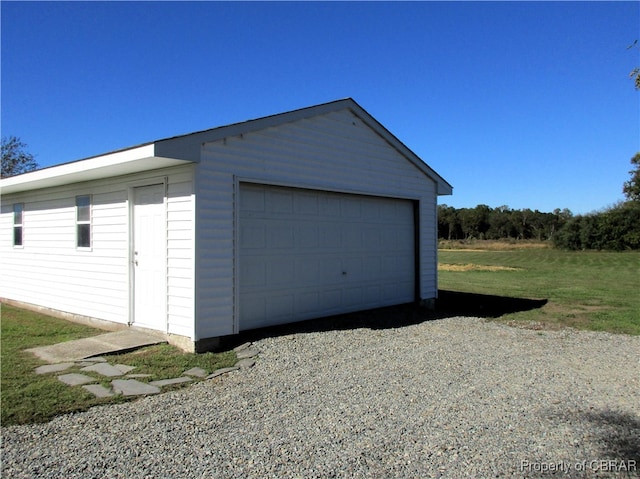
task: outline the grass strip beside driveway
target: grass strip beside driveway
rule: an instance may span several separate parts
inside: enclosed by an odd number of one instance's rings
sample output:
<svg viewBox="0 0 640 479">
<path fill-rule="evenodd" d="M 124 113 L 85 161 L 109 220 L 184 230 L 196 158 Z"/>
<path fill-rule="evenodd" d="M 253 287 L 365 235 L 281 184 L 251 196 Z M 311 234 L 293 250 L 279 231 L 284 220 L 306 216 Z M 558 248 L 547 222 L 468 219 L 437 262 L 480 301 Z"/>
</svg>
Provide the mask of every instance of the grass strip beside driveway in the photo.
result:
<svg viewBox="0 0 640 479">
<path fill-rule="evenodd" d="M 494 249 L 480 250 L 440 250 L 439 288 L 445 290 L 522 298 L 548 299 L 542 308 L 505 315 L 499 319 L 510 321 L 531 321 L 539 323 L 550 329 L 569 327 L 588 330 L 640 335 L 640 252 L 570 251 L 541 248 L 523 248 L 499 251 Z"/>
<path fill-rule="evenodd" d="M 132 399 L 120 395 L 99 399 L 79 386 L 71 387 L 58 380 L 56 374 L 35 375 L 35 368 L 46 363 L 24 349 L 98 335 L 105 331 L 2 304 L 1 309 L 1 414 L 2 426 L 50 421 L 57 415 L 86 410 L 95 405 L 124 402 Z M 216 369 L 231 366 L 237 361 L 234 352 L 194 354 L 185 353 L 172 346 L 164 344 L 149 347 L 128 353 L 108 356 L 107 361 L 137 367 L 131 372 L 152 375 L 148 379 L 140 378 L 141 382 L 176 377 L 192 367 L 200 367 L 210 373 Z M 95 377 L 100 384 L 110 386 L 110 378 L 84 371 L 81 373 Z M 74 368 L 64 372 L 80 372 Z"/>
</svg>

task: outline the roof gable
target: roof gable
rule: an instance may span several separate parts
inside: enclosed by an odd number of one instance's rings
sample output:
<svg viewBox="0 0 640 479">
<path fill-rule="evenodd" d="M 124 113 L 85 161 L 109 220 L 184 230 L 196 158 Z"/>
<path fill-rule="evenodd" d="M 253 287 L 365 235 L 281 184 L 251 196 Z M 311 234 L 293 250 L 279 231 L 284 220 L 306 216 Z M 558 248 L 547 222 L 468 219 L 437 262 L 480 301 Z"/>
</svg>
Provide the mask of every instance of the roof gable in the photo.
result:
<svg viewBox="0 0 640 479">
<path fill-rule="evenodd" d="M 355 115 L 403 156 L 437 184 L 437 194 L 442 195 L 452 194 L 452 186 L 440 176 L 390 132 L 351 98 L 327 103 L 193 133 L 168 138 L 86 159 L 50 167 L 0 180 L 0 191 L 6 194 L 97 179 L 108 176 L 113 176 L 149 170 L 191 162 L 200 162 L 201 147 L 204 143 L 213 142 L 229 137 L 248 133 L 283 124 L 347 109 Z"/>
</svg>

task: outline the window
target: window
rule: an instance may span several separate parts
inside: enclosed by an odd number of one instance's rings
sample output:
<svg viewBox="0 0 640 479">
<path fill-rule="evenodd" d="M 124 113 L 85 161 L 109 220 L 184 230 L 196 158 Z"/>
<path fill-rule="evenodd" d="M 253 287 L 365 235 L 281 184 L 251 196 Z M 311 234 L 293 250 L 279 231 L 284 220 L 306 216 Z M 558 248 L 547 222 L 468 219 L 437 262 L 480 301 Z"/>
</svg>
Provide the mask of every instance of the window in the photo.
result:
<svg viewBox="0 0 640 479">
<path fill-rule="evenodd" d="M 91 199 L 90 195 L 76 196 L 76 219 L 77 241 L 77 247 L 82 248 L 91 248 Z"/>
<path fill-rule="evenodd" d="M 23 203 L 17 203 L 13 205 L 13 246 L 23 246 L 23 211 L 24 207 Z"/>
</svg>

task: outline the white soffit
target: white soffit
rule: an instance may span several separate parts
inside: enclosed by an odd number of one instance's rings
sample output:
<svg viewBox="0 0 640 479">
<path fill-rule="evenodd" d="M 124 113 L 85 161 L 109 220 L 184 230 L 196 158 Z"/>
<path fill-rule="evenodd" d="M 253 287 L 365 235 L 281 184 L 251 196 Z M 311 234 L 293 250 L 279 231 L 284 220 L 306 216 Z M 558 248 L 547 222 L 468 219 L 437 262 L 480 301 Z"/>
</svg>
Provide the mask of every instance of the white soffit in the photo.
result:
<svg viewBox="0 0 640 479">
<path fill-rule="evenodd" d="M 154 143 L 95 157 L 59 165 L 7 178 L 0 180 L 0 194 L 7 194 L 42 188 L 46 188 L 128 174 L 184 164 L 186 160 L 154 156 L 155 148 Z"/>
</svg>

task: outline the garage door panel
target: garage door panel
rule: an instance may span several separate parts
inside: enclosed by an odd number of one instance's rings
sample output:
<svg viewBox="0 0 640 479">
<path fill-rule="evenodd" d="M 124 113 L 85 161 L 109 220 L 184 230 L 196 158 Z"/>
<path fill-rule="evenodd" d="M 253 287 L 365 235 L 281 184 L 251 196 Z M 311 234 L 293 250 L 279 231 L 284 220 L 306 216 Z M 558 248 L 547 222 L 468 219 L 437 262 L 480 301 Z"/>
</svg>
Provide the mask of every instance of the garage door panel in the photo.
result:
<svg viewBox="0 0 640 479">
<path fill-rule="evenodd" d="M 267 190 L 266 203 L 266 208 L 268 212 L 276 214 L 289 214 L 293 213 L 293 192 L 284 190 Z"/>
<path fill-rule="evenodd" d="M 308 193 L 299 191 L 295 193 L 294 206 L 294 210 L 296 214 L 301 215 L 311 215 L 316 216 L 319 212 L 318 196 L 314 192 Z"/>
<path fill-rule="evenodd" d="M 242 211 L 246 214 L 253 212 L 265 212 L 265 192 L 263 189 L 249 188 L 245 188 L 240 198 L 240 207 Z"/>
<path fill-rule="evenodd" d="M 266 236 L 264 226 L 264 224 L 254 224 L 245 226 L 243 224 L 240 228 L 240 247 L 244 249 L 261 249 L 266 247 Z"/>
<path fill-rule="evenodd" d="M 239 297 L 239 326 L 240 330 L 412 301 L 415 293 L 415 261 L 413 219 L 413 205 L 410 201 L 250 184 L 240 186 Z"/>
<path fill-rule="evenodd" d="M 341 202 L 339 197 L 333 196 L 319 196 L 318 201 L 319 210 L 318 213 L 321 218 L 324 217 L 334 218 L 340 216 L 341 206 Z"/>
<path fill-rule="evenodd" d="M 250 288 L 263 287 L 267 284 L 266 264 L 264 258 L 256 256 L 252 257 L 246 257 L 240 267 L 240 287 L 246 289 Z"/>
<path fill-rule="evenodd" d="M 339 258 L 325 257 L 320 266 L 320 275 L 317 283 L 320 285 L 327 285 L 334 284 L 341 279 L 343 269 L 342 266 L 342 260 Z"/>
<path fill-rule="evenodd" d="M 292 225 L 290 221 L 286 221 L 276 220 L 278 224 L 270 224 L 266 223 L 265 228 L 267 227 L 268 235 L 267 247 L 271 249 L 291 249 L 294 245 L 294 234 Z"/>
<path fill-rule="evenodd" d="M 305 292 L 301 293 L 296 296 L 296 310 L 304 315 L 312 314 L 317 312 L 321 310 L 320 302 L 319 293 L 314 291 L 312 292 Z"/>
<path fill-rule="evenodd" d="M 300 224 L 295 225 L 295 247 L 302 249 L 317 249 L 319 245 L 319 231 L 317 225 L 309 222 L 305 222 Z"/>
<path fill-rule="evenodd" d="M 296 259 L 296 282 L 303 285 L 316 284 L 316 283 L 320 277 L 320 263 L 318 258 L 312 258 L 305 257 Z"/>
<path fill-rule="evenodd" d="M 343 275 L 345 280 L 352 282 L 360 282 L 365 281 L 369 278 L 363 274 L 363 259 L 359 257 L 353 257 L 344 259 L 343 264 Z"/>
<path fill-rule="evenodd" d="M 319 236 L 319 246 L 325 249 L 332 250 L 339 249 L 341 245 L 342 240 L 340 232 L 335 230 L 336 229 L 329 224 L 331 223 L 323 222 L 320 227 Z"/>
<path fill-rule="evenodd" d="M 290 257 L 283 258 L 278 256 L 270 257 L 267 261 L 267 287 L 284 286 L 289 286 L 296 283 L 295 270 L 295 259 Z"/>
<path fill-rule="evenodd" d="M 270 295 L 265 297 L 266 307 L 266 318 L 283 319 L 291 319 L 294 311 L 294 296 L 291 294 L 287 294 L 283 295 Z"/>
</svg>

